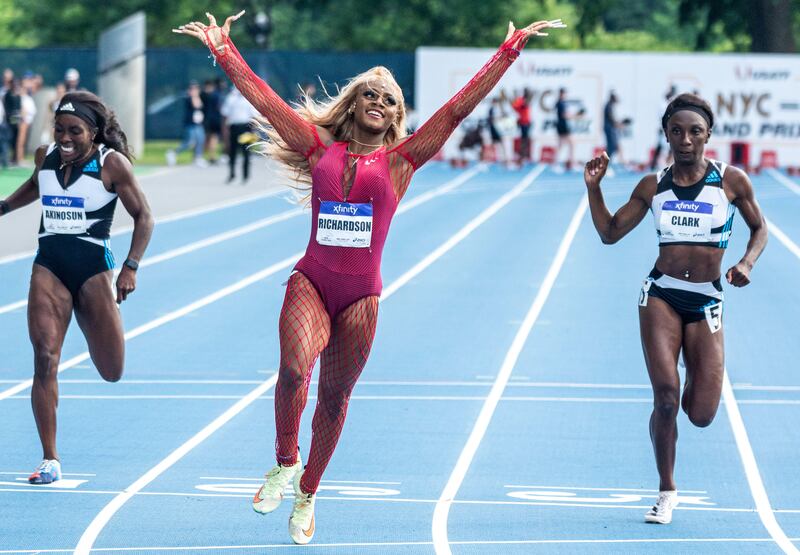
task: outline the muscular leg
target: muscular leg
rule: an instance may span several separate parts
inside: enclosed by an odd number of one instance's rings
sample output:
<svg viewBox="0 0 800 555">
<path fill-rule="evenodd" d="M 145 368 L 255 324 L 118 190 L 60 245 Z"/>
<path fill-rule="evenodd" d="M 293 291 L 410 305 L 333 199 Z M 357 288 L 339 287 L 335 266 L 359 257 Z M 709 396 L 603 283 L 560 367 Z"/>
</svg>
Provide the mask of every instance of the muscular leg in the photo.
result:
<svg viewBox="0 0 800 555">
<path fill-rule="evenodd" d="M 86 339 L 92 360 L 102 378 L 110 382 L 117 382 L 123 374 L 125 347 L 123 325 L 112 287 L 112 270 L 93 275 L 84 283 L 78 293 L 78 301 L 75 306 L 76 319 Z"/>
<path fill-rule="evenodd" d="M 297 272 L 290 277 L 279 321 L 280 355 L 279 375 L 275 392 L 276 444 L 276 456 L 278 463 L 287 466 L 295 464 L 298 450 L 298 437 L 301 415 L 306 403 L 312 368 L 321 351 L 327 345 L 330 334 L 330 319 L 318 292 L 304 274 Z"/>
<path fill-rule="evenodd" d="M 34 263 L 29 294 L 28 315 L 29 336 L 34 350 L 34 374 L 31 392 L 31 403 L 45 459 L 58 459 L 56 444 L 58 393 L 57 375 L 63 341 L 71 318 L 73 301 L 70 293 L 60 280 L 43 266 Z"/>
<path fill-rule="evenodd" d="M 678 413 L 680 392 L 680 379 L 677 370 L 677 364 L 682 342 L 682 323 L 680 317 L 661 299 L 650 297 L 646 307 L 639 307 L 640 329 L 644 354 L 653 390 L 654 406 L 650 421 L 650 435 L 654 450 L 660 481 L 659 490 L 664 491 L 677 489 L 673 480 L 677 435 L 676 417 Z"/>
<path fill-rule="evenodd" d="M 713 334 L 705 320 L 688 324 L 684 329 L 683 354 L 686 367 L 686 378 L 682 401 L 682 406 L 694 426 L 706 427 L 713 421 L 719 405 L 724 373 L 724 349 L 723 328 Z"/>
<path fill-rule="evenodd" d="M 366 363 L 375 334 L 378 308 L 378 296 L 371 296 L 360 299 L 348 307 L 338 315 L 334 323 L 329 344 L 322 353 L 317 404 L 312 425 L 312 442 L 307 465 L 300 484 L 303 492 L 310 493 L 316 492 L 322 475 L 332 456 L 342 430 L 351 393 Z"/>
</svg>

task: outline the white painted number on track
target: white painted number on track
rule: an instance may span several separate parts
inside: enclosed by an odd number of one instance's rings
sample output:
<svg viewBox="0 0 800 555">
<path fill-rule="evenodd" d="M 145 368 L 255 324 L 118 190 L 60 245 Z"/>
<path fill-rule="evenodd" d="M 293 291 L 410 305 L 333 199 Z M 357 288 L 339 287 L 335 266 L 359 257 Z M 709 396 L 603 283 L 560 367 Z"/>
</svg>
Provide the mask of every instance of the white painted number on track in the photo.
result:
<svg viewBox="0 0 800 555">
<path fill-rule="evenodd" d="M 510 491 L 505 494 L 509 497 L 534 502 L 547 502 L 591 504 L 606 504 L 610 503 L 619 504 L 630 503 L 639 504 L 643 503 L 648 504 L 658 498 L 657 494 L 644 493 L 640 494 L 625 492 L 601 494 L 593 494 L 589 496 L 579 495 L 574 492 L 535 489 L 537 490 L 522 490 Z M 714 506 L 715 504 L 709 501 L 709 497 L 685 495 L 679 495 L 680 505 L 691 505 Z"/>
</svg>

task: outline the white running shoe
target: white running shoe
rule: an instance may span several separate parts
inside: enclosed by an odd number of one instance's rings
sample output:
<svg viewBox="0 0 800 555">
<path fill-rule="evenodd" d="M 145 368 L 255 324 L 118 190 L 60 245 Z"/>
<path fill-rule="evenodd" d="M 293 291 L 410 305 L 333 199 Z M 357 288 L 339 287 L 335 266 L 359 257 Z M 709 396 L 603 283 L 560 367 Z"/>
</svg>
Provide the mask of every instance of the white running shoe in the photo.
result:
<svg viewBox="0 0 800 555">
<path fill-rule="evenodd" d="M 292 480 L 302 469 L 302 464 L 299 453 L 295 464 L 291 466 L 282 466 L 278 464 L 274 467 L 265 475 L 266 480 L 254 497 L 252 504 L 255 511 L 262 514 L 267 514 L 277 509 L 283 499 L 285 490 L 287 486 Z"/>
<path fill-rule="evenodd" d="M 677 491 L 674 490 L 670 491 L 660 491 L 656 503 L 645 515 L 645 521 L 649 523 L 669 524 L 672 519 L 672 514 L 673 510 L 679 503 Z"/>
<path fill-rule="evenodd" d="M 295 544 L 305 545 L 309 543 L 313 537 L 315 530 L 314 508 L 316 495 L 303 493 L 300 487 L 300 482 L 303 472 L 298 472 L 294 478 L 294 482 L 295 500 L 293 510 L 289 519 L 289 533 Z"/>
</svg>

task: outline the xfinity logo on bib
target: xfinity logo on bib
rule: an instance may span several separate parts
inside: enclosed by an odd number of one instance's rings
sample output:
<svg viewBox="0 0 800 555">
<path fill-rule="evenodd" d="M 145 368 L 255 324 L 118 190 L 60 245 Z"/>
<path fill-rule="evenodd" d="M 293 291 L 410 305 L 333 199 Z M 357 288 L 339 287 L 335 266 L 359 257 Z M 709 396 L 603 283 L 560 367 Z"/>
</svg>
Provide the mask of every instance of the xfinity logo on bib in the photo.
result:
<svg viewBox="0 0 800 555">
<path fill-rule="evenodd" d="M 672 201 L 665 201 L 662 208 L 667 211 L 689 212 L 703 214 L 711 214 L 713 211 L 713 205 L 706 202 L 694 201 L 670 200 Z"/>
<path fill-rule="evenodd" d="M 81 197 L 76 197 L 56 196 L 44 195 L 42 198 L 42 204 L 46 206 L 57 208 L 84 208 L 84 199 Z"/>
<path fill-rule="evenodd" d="M 333 206 L 333 212 L 336 214 L 348 213 L 355 216 L 358 210 L 358 207 L 354 205 L 347 205 L 337 204 Z"/>
<path fill-rule="evenodd" d="M 698 204 L 687 202 L 680 202 L 675 205 L 675 209 L 681 211 L 689 211 L 696 212 L 702 207 Z"/>
</svg>

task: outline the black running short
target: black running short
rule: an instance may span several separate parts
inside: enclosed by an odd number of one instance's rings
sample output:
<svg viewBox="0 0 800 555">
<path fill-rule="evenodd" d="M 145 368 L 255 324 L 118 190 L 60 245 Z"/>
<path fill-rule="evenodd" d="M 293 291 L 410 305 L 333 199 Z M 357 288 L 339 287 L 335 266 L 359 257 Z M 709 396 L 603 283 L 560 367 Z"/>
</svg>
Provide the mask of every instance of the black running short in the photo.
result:
<svg viewBox="0 0 800 555">
<path fill-rule="evenodd" d="M 65 286 L 70 292 L 73 298 L 73 303 L 77 301 L 79 291 L 83 284 L 90 278 L 97 274 L 115 268 L 113 255 L 107 244 L 103 246 L 68 235 L 52 235 L 39 238 L 39 248 L 34 263 L 44 267 L 51 271 Z"/>
</svg>

